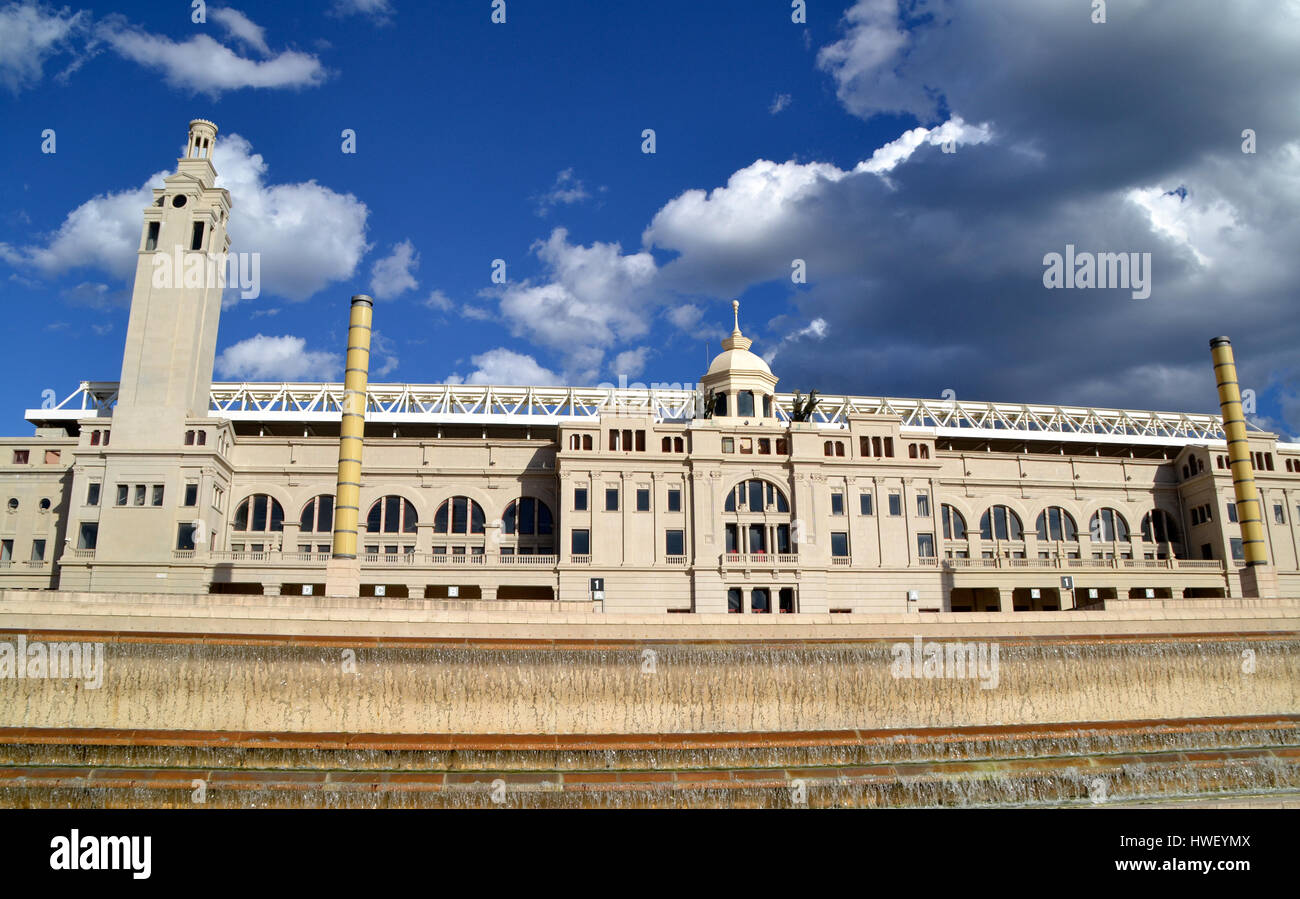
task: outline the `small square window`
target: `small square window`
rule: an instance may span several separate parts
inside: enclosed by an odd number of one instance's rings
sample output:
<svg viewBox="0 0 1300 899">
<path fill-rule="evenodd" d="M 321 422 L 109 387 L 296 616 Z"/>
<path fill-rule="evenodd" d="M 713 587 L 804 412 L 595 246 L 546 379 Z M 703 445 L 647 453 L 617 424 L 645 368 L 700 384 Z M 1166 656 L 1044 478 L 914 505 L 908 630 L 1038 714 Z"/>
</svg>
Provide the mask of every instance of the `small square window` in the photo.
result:
<svg viewBox="0 0 1300 899">
<path fill-rule="evenodd" d="M 728 437 L 724 437 L 722 440 L 722 453 L 735 453 L 735 443 L 734 438 Z"/>
<path fill-rule="evenodd" d="M 13 464 L 18 465 L 25 465 L 29 463 L 30 450 L 13 450 Z"/>
</svg>

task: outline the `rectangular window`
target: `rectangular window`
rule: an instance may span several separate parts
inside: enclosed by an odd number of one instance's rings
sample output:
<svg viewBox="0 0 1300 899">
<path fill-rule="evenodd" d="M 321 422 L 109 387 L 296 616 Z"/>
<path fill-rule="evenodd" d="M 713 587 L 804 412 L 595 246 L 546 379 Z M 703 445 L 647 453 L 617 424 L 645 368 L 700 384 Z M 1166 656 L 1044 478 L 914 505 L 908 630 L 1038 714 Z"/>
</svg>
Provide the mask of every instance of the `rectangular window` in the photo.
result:
<svg viewBox="0 0 1300 899">
<path fill-rule="evenodd" d="M 681 510 L 681 493 L 680 489 L 669 489 L 667 495 L 668 507 L 668 511 L 673 512 L 677 512 Z"/>
<path fill-rule="evenodd" d="M 198 495 L 198 483 L 188 483 L 185 485 L 184 500 L 183 506 L 192 507 L 197 505 Z"/>
<path fill-rule="evenodd" d="M 926 518 L 930 517 L 930 507 L 928 494 L 918 494 L 916 498 L 917 508 L 917 514 L 919 517 Z"/>
<path fill-rule="evenodd" d="M 164 493 L 164 485 L 153 485 L 152 490 L 152 506 L 159 507 L 163 505 Z"/>
<path fill-rule="evenodd" d="M 195 527 L 192 521 L 178 524 L 176 550 L 191 551 L 195 549 L 194 536 Z"/>
<path fill-rule="evenodd" d="M 758 438 L 758 453 L 762 455 L 767 455 L 771 454 L 771 438 Z"/>
<path fill-rule="evenodd" d="M 43 561 L 45 557 L 46 543 L 44 539 L 33 540 L 31 556 L 31 561 Z"/>
<path fill-rule="evenodd" d="M 606 488 L 605 511 L 619 511 L 619 488 Z"/>
<path fill-rule="evenodd" d="M 129 485 L 118 485 L 116 503 L 117 506 L 124 506 L 128 504 Z"/>
<path fill-rule="evenodd" d="M 668 530 L 666 533 L 666 544 L 665 551 L 667 556 L 677 556 L 684 555 L 684 530 Z"/>
<path fill-rule="evenodd" d="M 734 438 L 728 437 L 724 437 L 722 440 L 722 453 L 735 453 L 735 443 Z M 18 455 L 15 452 L 15 457 Z"/>
<path fill-rule="evenodd" d="M 1230 522 L 1234 523 L 1238 523 L 1237 505 L 1231 502 L 1227 504 L 1228 517 Z"/>
<path fill-rule="evenodd" d="M 87 522 L 80 525 L 77 549 L 88 550 L 94 550 L 97 546 L 97 540 L 98 522 Z"/>
<path fill-rule="evenodd" d="M 743 591 L 738 588 L 729 588 L 727 592 L 728 600 L 728 613 L 743 613 Z"/>
<path fill-rule="evenodd" d="M 888 499 L 889 505 L 889 514 L 892 516 L 900 516 L 902 512 L 901 494 L 895 492 L 891 492 Z"/>
<path fill-rule="evenodd" d="M 740 454 L 753 454 L 753 438 L 740 438 Z"/>
<path fill-rule="evenodd" d="M 862 493 L 860 496 L 860 514 L 866 516 L 873 515 L 873 496 L 869 493 Z"/>
<path fill-rule="evenodd" d="M 88 485 L 87 494 L 86 505 L 91 506 L 98 506 L 100 501 L 101 484 L 97 482 L 93 482 Z"/>
<path fill-rule="evenodd" d="M 788 453 L 787 440 L 784 438 L 777 438 L 775 447 L 777 455 L 787 455 Z"/>
<path fill-rule="evenodd" d="M 579 487 L 574 489 L 574 498 L 573 505 L 575 511 L 586 511 L 588 507 L 588 489 L 585 487 Z"/>
<path fill-rule="evenodd" d="M 134 506 L 145 506 L 146 502 L 146 489 L 145 485 L 135 485 L 134 490 Z"/>
<path fill-rule="evenodd" d="M 160 230 L 160 222 L 149 222 L 145 244 L 145 251 L 150 252 L 155 251 L 157 248 Z"/>
<path fill-rule="evenodd" d="M 0 540 L 0 562 L 7 562 L 12 561 L 13 543 L 13 539 Z"/>
<path fill-rule="evenodd" d="M 25 465 L 29 463 L 30 451 L 25 449 L 23 450 L 14 450 L 12 460 L 14 465 Z"/>
<path fill-rule="evenodd" d="M 639 488 L 636 492 L 636 510 L 642 512 L 650 510 L 650 493 L 649 489 Z"/>
<path fill-rule="evenodd" d="M 922 533 L 917 535 L 918 556 L 922 558 L 929 558 L 934 557 L 935 553 L 934 536 L 932 533 Z"/>
<path fill-rule="evenodd" d="M 892 458 L 894 454 L 893 442 L 892 437 L 884 437 L 884 453 L 885 457 Z"/>
<path fill-rule="evenodd" d="M 1242 538 L 1230 538 L 1231 548 L 1231 555 L 1234 560 L 1244 560 L 1244 552 Z"/>
<path fill-rule="evenodd" d="M 590 554 L 590 534 L 588 529 L 574 529 L 571 535 L 571 553 L 574 555 L 586 555 Z"/>
<path fill-rule="evenodd" d="M 196 220 L 193 224 L 190 251 L 199 251 L 203 249 L 204 223 Z"/>
<path fill-rule="evenodd" d="M 848 536 L 847 532 L 831 532 L 831 551 L 833 557 L 843 558 L 849 556 L 848 540 Z"/>
<path fill-rule="evenodd" d="M 645 451 L 645 430 L 636 430 L 635 445 L 636 451 L 641 452 Z"/>
<path fill-rule="evenodd" d="M 61 451 L 57 450 L 47 450 L 45 453 L 45 465 L 56 465 L 60 462 L 61 456 Z"/>
<path fill-rule="evenodd" d="M 831 511 L 833 515 L 842 515 L 845 513 L 844 500 L 844 495 L 840 492 L 831 492 Z"/>
<path fill-rule="evenodd" d="M 776 553 L 787 554 L 791 553 L 790 534 L 790 526 L 785 524 L 776 525 Z"/>
<path fill-rule="evenodd" d="M 1280 504 L 1274 504 L 1273 508 L 1275 519 L 1275 523 L 1280 524 L 1286 524 L 1284 506 Z"/>
</svg>

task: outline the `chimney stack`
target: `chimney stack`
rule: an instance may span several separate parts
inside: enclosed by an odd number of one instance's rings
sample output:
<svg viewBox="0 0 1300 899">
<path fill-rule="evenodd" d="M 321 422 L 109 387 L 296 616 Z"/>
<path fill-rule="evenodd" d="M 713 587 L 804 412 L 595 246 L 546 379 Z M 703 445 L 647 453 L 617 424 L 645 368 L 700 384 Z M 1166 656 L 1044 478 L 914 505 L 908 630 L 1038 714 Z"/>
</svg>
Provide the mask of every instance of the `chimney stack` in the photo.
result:
<svg viewBox="0 0 1300 899">
<path fill-rule="evenodd" d="M 334 515 L 332 556 L 327 568 L 326 596 L 357 597 L 360 591 L 360 561 L 357 553 L 361 472 L 373 312 L 373 299 L 365 295 L 357 295 L 352 298 L 349 324 Z"/>
</svg>

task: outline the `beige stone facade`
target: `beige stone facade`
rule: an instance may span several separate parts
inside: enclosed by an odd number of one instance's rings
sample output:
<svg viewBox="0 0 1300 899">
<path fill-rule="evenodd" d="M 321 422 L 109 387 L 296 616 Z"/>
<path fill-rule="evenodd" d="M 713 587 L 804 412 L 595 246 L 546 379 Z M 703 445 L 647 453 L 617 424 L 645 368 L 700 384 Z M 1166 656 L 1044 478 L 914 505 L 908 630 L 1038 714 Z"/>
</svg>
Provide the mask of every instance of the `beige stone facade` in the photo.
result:
<svg viewBox="0 0 1300 899">
<path fill-rule="evenodd" d="M 573 605 L 611 612 L 798 612 L 1041 611 L 1099 604 L 1109 599 L 1242 595 L 1232 488 L 1221 430 L 1212 416 L 843 397 L 825 400 L 809 421 L 791 421 L 792 400 L 741 332 L 738 316 L 732 334 L 694 392 L 371 385 L 361 498 L 362 595 Z M 157 254 L 180 257 L 227 249 L 226 222 L 240 199 L 215 188 L 210 153 L 216 126 L 192 122 L 189 150 L 145 212 L 121 383 L 82 386 L 83 409 L 29 410 L 34 436 L 0 440 L 0 587 L 105 592 L 322 594 L 330 551 L 341 385 L 212 385 L 220 288 L 157 282 Z M 1255 430 L 1250 445 L 1264 505 L 1269 558 L 1281 596 L 1300 597 L 1300 447 Z"/>
</svg>

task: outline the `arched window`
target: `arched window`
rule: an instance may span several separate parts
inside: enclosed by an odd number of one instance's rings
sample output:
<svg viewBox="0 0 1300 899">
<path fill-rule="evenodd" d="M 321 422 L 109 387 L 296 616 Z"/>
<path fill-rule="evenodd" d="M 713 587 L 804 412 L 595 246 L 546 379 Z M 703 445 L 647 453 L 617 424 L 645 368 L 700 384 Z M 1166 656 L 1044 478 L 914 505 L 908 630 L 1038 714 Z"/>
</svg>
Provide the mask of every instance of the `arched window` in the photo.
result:
<svg viewBox="0 0 1300 899">
<path fill-rule="evenodd" d="M 414 505 L 403 497 L 391 495 L 381 498 L 372 505 L 367 516 L 366 530 L 370 533 L 416 533 L 418 521 Z"/>
<path fill-rule="evenodd" d="M 302 533 L 327 533 L 332 530 L 334 499 L 333 495 L 326 494 L 317 496 L 307 504 L 302 513 L 300 521 L 300 529 Z"/>
<path fill-rule="evenodd" d="M 941 507 L 941 516 L 943 524 L 943 533 L 944 539 L 953 540 L 959 540 L 966 539 L 966 523 L 962 514 L 951 506 L 944 503 Z"/>
<path fill-rule="evenodd" d="M 921 459 L 929 459 L 930 457 L 929 449 L 927 444 L 921 444 L 919 447 Z"/>
<path fill-rule="evenodd" d="M 1167 512 L 1161 509 L 1155 509 L 1146 514 L 1141 522 L 1142 538 L 1144 542 L 1176 543 L 1181 542 L 1181 536 L 1173 517 Z"/>
<path fill-rule="evenodd" d="M 918 458 L 918 445 L 914 443 L 909 444 L 909 458 L 915 459 Z"/>
<path fill-rule="evenodd" d="M 473 534 L 484 533 L 485 517 L 482 509 L 475 501 L 463 496 L 455 496 L 443 503 L 435 513 L 434 526 L 434 533 Z"/>
<path fill-rule="evenodd" d="M 668 436 L 663 436 L 661 443 L 661 452 L 672 452 L 672 438 Z"/>
<path fill-rule="evenodd" d="M 592 450 L 593 446 L 593 439 L 591 434 L 584 434 L 582 437 L 582 450 Z"/>
<path fill-rule="evenodd" d="M 673 441 L 674 452 L 679 453 L 684 452 L 684 441 L 682 437 L 675 437 Z"/>
<path fill-rule="evenodd" d="M 1046 509 L 1038 515 L 1036 524 L 1037 538 L 1041 541 L 1074 541 L 1078 539 L 1076 522 L 1068 512 L 1059 507 L 1054 506 Z"/>
<path fill-rule="evenodd" d="M 502 518 L 502 533 L 508 535 L 550 535 L 553 530 L 553 517 L 550 509 L 542 500 L 531 497 L 522 497 L 507 506 Z"/>
<path fill-rule="evenodd" d="M 569 444 L 569 448 L 572 450 L 578 450 L 581 448 L 580 435 L 574 434 L 570 435 Z"/>
<path fill-rule="evenodd" d="M 280 503 L 269 495 L 257 494 L 242 501 L 236 510 L 232 526 L 233 530 L 239 532 L 260 532 L 283 531 L 284 512 Z"/>
<path fill-rule="evenodd" d="M 754 395 L 752 391 L 746 390 L 738 391 L 737 398 L 737 417 L 753 417 L 755 409 Z"/>
<path fill-rule="evenodd" d="M 986 540 L 1023 540 L 1023 530 L 1021 521 L 1014 511 L 1003 505 L 995 505 L 983 513 L 980 523 L 981 537 Z"/>
<path fill-rule="evenodd" d="M 824 455 L 828 457 L 833 456 L 833 442 L 829 440 L 824 442 Z"/>
<path fill-rule="evenodd" d="M 835 441 L 835 457 L 845 457 L 845 449 L 843 441 Z"/>
<path fill-rule="evenodd" d="M 742 511 L 759 512 L 771 511 L 789 512 L 788 502 L 783 492 L 773 484 L 759 479 L 750 479 L 737 485 L 728 494 L 725 503 L 725 511 L 732 512 Z"/>
<path fill-rule="evenodd" d="M 1094 514 L 1090 522 L 1090 533 L 1092 541 L 1105 542 L 1128 542 L 1130 537 L 1127 523 L 1120 513 L 1111 508 L 1105 508 Z"/>
</svg>

